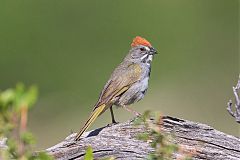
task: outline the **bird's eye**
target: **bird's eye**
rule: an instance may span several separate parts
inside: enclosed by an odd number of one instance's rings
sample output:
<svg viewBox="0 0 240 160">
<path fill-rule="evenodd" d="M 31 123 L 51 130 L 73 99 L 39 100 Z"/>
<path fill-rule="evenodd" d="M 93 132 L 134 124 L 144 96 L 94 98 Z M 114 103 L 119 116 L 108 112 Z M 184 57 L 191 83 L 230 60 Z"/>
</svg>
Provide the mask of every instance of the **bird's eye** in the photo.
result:
<svg viewBox="0 0 240 160">
<path fill-rule="evenodd" d="M 146 51 L 146 48 L 145 47 L 141 47 L 140 50 L 142 51 Z"/>
</svg>

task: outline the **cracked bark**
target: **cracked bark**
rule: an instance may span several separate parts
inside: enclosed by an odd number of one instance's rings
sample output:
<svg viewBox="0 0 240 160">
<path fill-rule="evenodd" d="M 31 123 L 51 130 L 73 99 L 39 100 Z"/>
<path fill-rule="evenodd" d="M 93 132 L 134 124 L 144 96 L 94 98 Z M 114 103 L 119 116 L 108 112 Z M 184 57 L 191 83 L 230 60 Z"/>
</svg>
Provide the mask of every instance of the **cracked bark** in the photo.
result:
<svg viewBox="0 0 240 160">
<path fill-rule="evenodd" d="M 75 134 L 71 134 L 62 142 L 46 150 L 49 154 L 53 155 L 56 159 L 67 160 L 79 160 L 84 159 L 85 151 L 88 146 L 92 146 L 95 159 L 107 157 L 113 157 L 116 159 L 132 160 L 139 159 L 146 159 L 148 154 L 154 151 L 147 142 L 141 141 L 135 138 L 137 134 L 142 133 L 146 131 L 143 125 L 137 126 L 133 125 L 132 121 L 127 121 L 127 122 L 101 128 L 88 132 L 84 133 L 83 138 L 77 142 L 73 141 Z M 194 152 L 193 159 L 199 160 L 203 159 L 216 160 L 240 160 L 240 139 L 236 137 L 218 131 L 207 125 L 186 120 L 175 118 L 168 116 L 163 116 L 163 131 L 172 135 L 173 135 L 173 143 L 176 143 L 189 152 Z M 182 153 L 175 153 L 173 157 L 180 157 Z"/>
</svg>

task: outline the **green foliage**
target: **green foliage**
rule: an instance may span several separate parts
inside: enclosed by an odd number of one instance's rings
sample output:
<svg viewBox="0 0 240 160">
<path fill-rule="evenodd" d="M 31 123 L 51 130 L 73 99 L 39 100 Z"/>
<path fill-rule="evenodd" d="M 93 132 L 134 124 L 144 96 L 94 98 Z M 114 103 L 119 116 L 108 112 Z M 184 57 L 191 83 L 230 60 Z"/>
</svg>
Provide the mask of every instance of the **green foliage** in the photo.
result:
<svg viewBox="0 0 240 160">
<path fill-rule="evenodd" d="M 90 146 L 89 146 L 86 151 L 86 153 L 84 159 L 85 160 L 93 160 L 94 159 L 93 150 Z M 109 157 L 101 159 L 102 160 L 113 160 L 116 158 L 112 157 Z"/>
<path fill-rule="evenodd" d="M 48 155 L 42 152 L 34 155 L 32 149 L 35 142 L 34 136 L 29 132 L 27 130 L 27 126 L 28 110 L 33 106 L 36 101 L 38 92 L 36 86 L 32 86 L 27 89 L 22 83 L 16 84 L 16 88 L 8 89 L 4 91 L 0 92 L 0 138 L 7 138 L 6 144 L 8 148 L 0 149 L 0 159 L 6 159 L 29 160 L 51 160 L 52 158 Z"/>
<path fill-rule="evenodd" d="M 85 160 L 93 160 L 94 159 L 93 152 L 92 148 L 90 147 L 88 147 L 86 151 L 86 153 L 84 159 Z"/>
<path fill-rule="evenodd" d="M 36 102 L 37 96 L 37 92 L 38 94 L 36 86 L 31 86 L 27 91 L 25 87 L 22 83 L 18 83 L 20 84 L 17 84 L 15 91 L 15 99 L 14 104 L 15 102 L 14 107 L 15 105 L 16 109 L 21 109 L 21 107 L 25 107 L 29 108 Z"/>
<path fill-rule="evenodd" d="M 28 145 L 32 145 L 36 143 L 34 136 L 33 137 L 32 133 L 26 131 L 22 133 L 21 132 L 20 138 L 23 143 Z"/>
<path fill-rule="evenodd" d="M 53 160 L 53 158 L 48 155 L 44 152 L 40 152 L 36 155 L 38 156 L 33 156 L 30 158 L 28 159 L 31 160 Z"/>
<path fill-rule="evenodd" d="M 150 118 L 154 116 L 152 116 L 150 111 L 146 111 L 142 116 L 135 119 L 134 124 L 137 125 L 144 124 L 145 129 L 146 127 L 147 132 L 143 133 L 137 135 L 137 138 L 144 141 L 150 142 L 151 147 L 153 147 L 155 151 L 149 155 L 147 159 L 150 160 L 170 160 L 173 158 L 173 154 L 179 151 L 180 147 L 178 145 L 171 142 L 171 135 L 167 134 L 162 131 L 162 118 L 159 113 L 155 113 L 155 118 Z M 191 160 L 191 157 L 186 157 L 186 155 L 183 159 L 187 160 Z"/>
</svg>

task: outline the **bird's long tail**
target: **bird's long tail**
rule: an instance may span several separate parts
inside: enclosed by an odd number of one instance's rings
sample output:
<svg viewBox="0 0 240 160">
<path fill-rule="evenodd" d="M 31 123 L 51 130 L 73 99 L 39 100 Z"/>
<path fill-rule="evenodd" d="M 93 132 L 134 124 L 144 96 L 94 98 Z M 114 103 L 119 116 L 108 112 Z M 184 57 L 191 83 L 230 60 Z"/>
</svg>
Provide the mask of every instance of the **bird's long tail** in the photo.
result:
<svg viewBox="0 0 240 160">
<path fill-rule="evenodd" d="M 96 119 L 105 109 L 106 105 L 104 104 L 101 105 L 95 108 L 86 122 L 77 135 L 76 134 L 75 141 L 81 140 L 80 139 L 81 135 L 85 132 Z"/>
</svg>

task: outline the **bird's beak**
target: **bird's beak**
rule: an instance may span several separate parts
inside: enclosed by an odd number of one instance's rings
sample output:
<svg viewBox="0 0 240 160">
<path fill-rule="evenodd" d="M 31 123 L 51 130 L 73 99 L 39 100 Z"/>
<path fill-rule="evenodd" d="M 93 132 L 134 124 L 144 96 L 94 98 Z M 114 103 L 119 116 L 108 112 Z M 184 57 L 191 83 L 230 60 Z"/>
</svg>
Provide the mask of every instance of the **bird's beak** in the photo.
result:
<svg viewBox="0 0 240 160">
<path fill-rule="evenodd" d="M 151 55 L 158 54 L 156 50 L 152 47 L 150 47 L 149 55 L 150 54 Z"/>
</svg>

